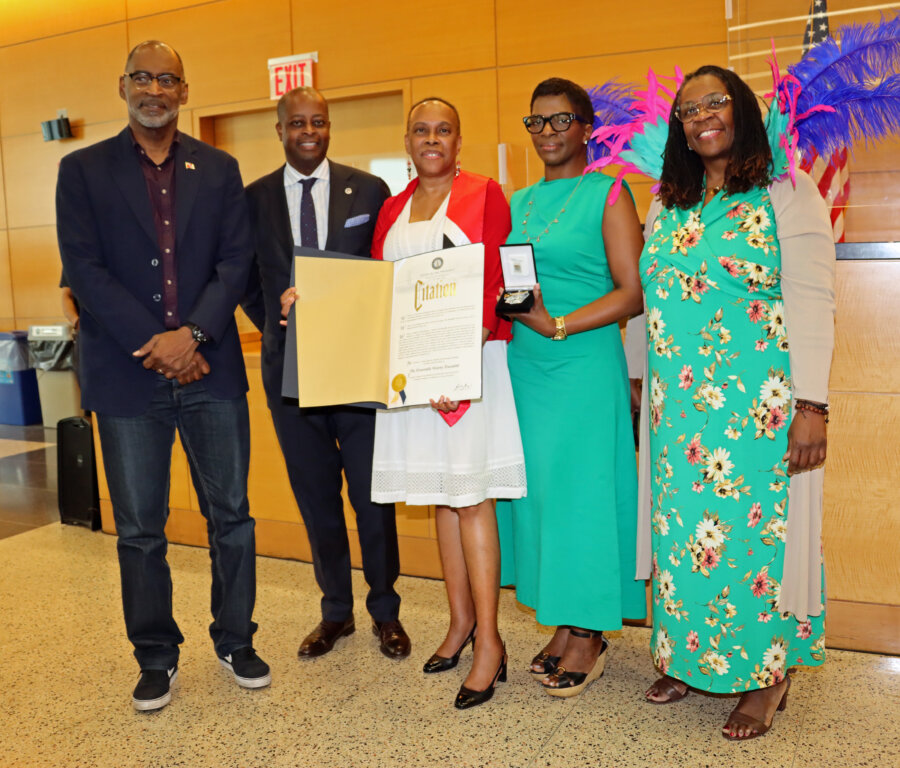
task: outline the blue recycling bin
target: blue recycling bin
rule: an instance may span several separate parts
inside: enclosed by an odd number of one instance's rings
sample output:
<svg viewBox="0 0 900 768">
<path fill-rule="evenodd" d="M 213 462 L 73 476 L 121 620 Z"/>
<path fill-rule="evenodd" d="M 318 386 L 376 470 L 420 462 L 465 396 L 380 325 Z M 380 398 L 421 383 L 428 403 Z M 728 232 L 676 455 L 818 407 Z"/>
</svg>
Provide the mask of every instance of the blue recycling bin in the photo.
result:
<svg viewBox="0 0 900 768">
<path fill-rule="evenodd" d="M 42 416 L 38 386 L 35 370 L 29 366 L 27 331 L 0 332 L 0 424 L 16 425 L 42 424 Z"/>
</svg>

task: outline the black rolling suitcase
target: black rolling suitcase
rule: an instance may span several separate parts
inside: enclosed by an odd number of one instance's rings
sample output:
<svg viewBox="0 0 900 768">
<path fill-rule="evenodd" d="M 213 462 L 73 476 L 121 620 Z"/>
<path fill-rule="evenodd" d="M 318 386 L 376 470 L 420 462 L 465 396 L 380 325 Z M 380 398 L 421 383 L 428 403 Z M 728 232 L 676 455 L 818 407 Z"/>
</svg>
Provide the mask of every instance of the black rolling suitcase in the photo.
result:
<svg viewBox="0 0 900 768">
<path fill-rule="evenodd" d="M 58 446 L 58 500 L 61 519 L 62 523 L 88 526 L 91 530 L 97 530 L 100 526 L 100 514 L 97 476 L 93 445 L 93 435 L 90 422 L 80 417 L 70 417 L 59 421 L 57 434 Z"/>
</svg>

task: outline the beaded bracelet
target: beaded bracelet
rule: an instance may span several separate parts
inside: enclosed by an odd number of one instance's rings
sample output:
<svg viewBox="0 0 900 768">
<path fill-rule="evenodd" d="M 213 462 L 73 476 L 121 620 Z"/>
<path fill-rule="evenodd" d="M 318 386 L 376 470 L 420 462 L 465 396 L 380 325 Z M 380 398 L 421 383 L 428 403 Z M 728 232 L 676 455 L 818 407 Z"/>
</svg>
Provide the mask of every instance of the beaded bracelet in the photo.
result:
<svg viewBox="0 0 900 768">
<path fill-rule="evenodd" d="M 795 410 L 803 410 L 820 415 L 825 416 L 825 422 L 829 423 L 829 408 L 827 404 L 819 403 L 801 399 L 797 399 L 794 403 Z"/>
</svg>

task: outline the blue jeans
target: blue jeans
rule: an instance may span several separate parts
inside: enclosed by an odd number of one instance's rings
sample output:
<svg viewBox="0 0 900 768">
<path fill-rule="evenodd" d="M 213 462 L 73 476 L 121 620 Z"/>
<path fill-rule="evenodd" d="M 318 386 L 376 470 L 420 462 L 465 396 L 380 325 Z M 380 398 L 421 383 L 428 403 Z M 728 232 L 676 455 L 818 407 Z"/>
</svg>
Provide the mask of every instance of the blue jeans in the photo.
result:
<svg viewBox="0 0 900 768">
<path fill-rule="evenodd" d="M 257 625 L 251 620 L 255 601 L 255 523 L 248 510 L 247 481 L 249 466 L 249 415 L 245 396 L 230 401 L 213 398 L 200 381 L 184 386 L 160 376 L 153 398 L 146 412 L 139 417 L 120 417 L 97 414 L 102 453 L 118 536 L 118 550 L 126 631 L 141 669 L 165 669 L 176 665 L 182 636 L 172 614 L 172 581 L 166 558 L 167 542 L 164 529 L 168 518 L 171 455 L 176 427 L 189 461 L 191 474 L 209 534 L 212 576 L 210 632 L 217 654 L 223 656 L 250 644 Z"/>
</svg>

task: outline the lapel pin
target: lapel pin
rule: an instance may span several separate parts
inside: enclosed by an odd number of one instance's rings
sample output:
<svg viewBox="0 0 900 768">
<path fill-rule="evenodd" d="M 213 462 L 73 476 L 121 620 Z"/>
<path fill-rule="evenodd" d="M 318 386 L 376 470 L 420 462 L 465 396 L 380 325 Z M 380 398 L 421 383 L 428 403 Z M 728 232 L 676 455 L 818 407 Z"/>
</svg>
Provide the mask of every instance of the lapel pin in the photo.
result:
<svg viewBox="0 0 900 768">
<path fill-rule="evenodd" d="M 191 170 L 195 170 L 195 166 L 193 163 L 186 161 L 185 164 L 185 168 Z"/>
<path fill-rule="evenodd" d="M 350 187 L 346 187 L 344 191 L 345 194 L 348 195 L 352 194 L 352 190 Z"/>
</svg>

